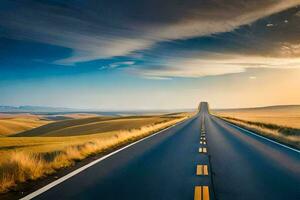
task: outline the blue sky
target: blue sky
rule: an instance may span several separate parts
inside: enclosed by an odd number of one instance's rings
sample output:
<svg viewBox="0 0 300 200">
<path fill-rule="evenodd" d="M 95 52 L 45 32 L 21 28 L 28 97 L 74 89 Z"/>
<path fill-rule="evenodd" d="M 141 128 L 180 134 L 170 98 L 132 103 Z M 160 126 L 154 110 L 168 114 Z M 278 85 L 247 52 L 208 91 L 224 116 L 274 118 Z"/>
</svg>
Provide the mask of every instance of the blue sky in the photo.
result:
<svg viewBox="0 0 300 200">
<path fill-rule="evenodd" d="M 252 0 L 208 1 L 202 0 L 194 1 L 190 0 L 182 2 L 169 0 L 162 2 L 157 0 L 149 1 L 123 1 L 119 0 L 105 1 L 69 1 L 41 0 L 7 1 L 0 2 L 0 105 L 30 105 L 101 109 L 106 110 L 194 108 L 199 101 L 207 100 L 215 107 L 237 107 L 260 106 L 278 104 L 300 104 L 300 95 L 294 91 L 300 90 L 300 12 L 300 0 Z"/>
</svg>

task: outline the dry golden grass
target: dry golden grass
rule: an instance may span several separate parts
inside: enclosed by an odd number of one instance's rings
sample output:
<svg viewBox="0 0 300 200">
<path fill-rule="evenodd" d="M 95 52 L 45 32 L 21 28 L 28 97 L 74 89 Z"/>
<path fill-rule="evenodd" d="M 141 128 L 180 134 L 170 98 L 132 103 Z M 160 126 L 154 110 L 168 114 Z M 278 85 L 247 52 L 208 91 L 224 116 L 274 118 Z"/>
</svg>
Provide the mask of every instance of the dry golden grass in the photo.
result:
<svg viewBox="0 0 300 200">
<path fill-rule="evenodd" d="M 293 128 L 300 128 L 300 106 L 275 106 L 273 107 L 258 108 L 240 109 L 232 109 L 218 110 L 212 111 L 212 113 L 218 115 L 226 117 L 236 118 L 249 121 L 253 121 L 265 123 L 269 123 Z"/>
<path fill-rule="evenodd" d="M 79 119 L 86 118 L 95 117 L 99 116 L 97 114 L 85 113 L 74 113 L 70 114 L 65 114 L 60 116 L 69 117 L 75 119 Z"/>
<path fill-rule="evenodd" d="M 249 109 L 242 109 L 220 110 L 214 111 L 211 113 L 233 123 L 240 126 L 251 130 L 265 136 L 294 147 L 300 149 L 300 106 L 276 106 L 272 107 Z"/>
<path fill-rule="evenodd" d="M 115 131 L 116 130 L 124 130 L 136 128 L 146 125 L 154 123 L 159 123 L 169 119 L 171 117 L 165 116 L 131 116 L 129 117 L 96 117 L 81 119 L 59 121 L 54 123 L 48 124 L 47 125 L 18 134 L 15 136 L 24 136 L 28 137 L 37 136 L 44 136 L 48 137 L 50 136 L 54 137 L 59 136 L 72 136 L 92 134 Z"/>
<path fill-rule="evenodd" d="M 277 141 L 299 149 L 300 149 L 300 129 L 294 129 L 286 127 L 283 127 L 272 124 L 267 124 L 258 122 L 246 121 L 234 118 L 222 117 L 220 118 L 222 118 L 237 125 L 253 131 L 260 134 Z"/>
<path fill-rule="evenodd" d="M 48 120 L 44 120 L 44 119 L 38 116 L 28 114 L 24 114 L 18 115 L 1 114 L 0 117 L 0 136 L 5 136 L 18 133 L 21 132 L 35 128 L 46 124 L 51 122 L 53 121 Z"/>
<path fill-rule="evenodd" d="M 69 166 L 74 164 L 75 161 L 81 160 L 91 155 L 103 152 L 146 136 L 179 122 L 192 116 L 191 114 L 182 114 L 180 115 L 166 117 L 164 121 L 160 121 L 132 129 L 124 130 L 116 130 L 108 132 L 87 135 L 58 137 L 4 137 L 0 138 L 1 149 L 0 150 L 0 192 L 5 192 L 20 183 L 30 180 L 34 180 L 55 172 L 58 169 Z M 128 123 L 132 123 L 130 119 Z"/>
</svg>

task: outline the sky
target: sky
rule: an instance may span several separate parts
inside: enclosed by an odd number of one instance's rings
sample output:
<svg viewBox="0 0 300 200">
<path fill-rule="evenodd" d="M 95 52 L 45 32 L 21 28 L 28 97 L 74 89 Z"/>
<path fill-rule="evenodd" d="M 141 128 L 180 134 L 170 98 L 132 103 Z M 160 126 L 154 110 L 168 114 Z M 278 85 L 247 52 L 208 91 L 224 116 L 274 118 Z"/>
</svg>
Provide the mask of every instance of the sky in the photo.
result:
<svg viewBox="0 0 300 200">
<path fill-rule="evenodd" d="M 300 0 L 147 0 L 21 0 L 1 0 L 0 5 L 0 105 L 9 105 L 13 106 L 26 105 L 100 109 L 105 110 L 179 109 L 196 108 L 199 101 L 208 101 L 211 107 L 224 108 L 250 107 L 289 104 L 300 104 Z"/>
</svg>

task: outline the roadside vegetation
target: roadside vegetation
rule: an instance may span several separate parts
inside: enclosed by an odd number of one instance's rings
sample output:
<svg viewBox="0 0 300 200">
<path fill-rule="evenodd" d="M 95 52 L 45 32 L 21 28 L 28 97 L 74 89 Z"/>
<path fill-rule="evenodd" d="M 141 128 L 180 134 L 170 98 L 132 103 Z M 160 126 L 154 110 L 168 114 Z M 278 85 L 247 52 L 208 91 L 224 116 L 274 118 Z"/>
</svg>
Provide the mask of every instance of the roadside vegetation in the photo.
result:
<svg viewBox="0 0 300 200">
<path fill-rule="evenodd" d="M 34 129 L 31 131 L 8 137 L 0 137 L 0 192 L 6 192 L 16 187 L 19 183 L 23 183 L 29 180 L 36 180 L 54 173 L 59 169 L 71 166 L 77 162 L 95 154 L 103 153 L 142 138 L 193 116 L 193 113 L 180 113 L 178 114 L 141 117 L 125 117 L 111 118 L 113 117 L 94 119 L 96 118 L 89 118 L 77 120 L 66 120 L 64 123 L 58 122 L 50 124 Z M 49 130 L 52 134 L 48 134 L 45 130 Z"/>
<path fill-rule="evenodd" d="M 273 124 L 284 127 L 288 127 L 298 129 L 300 129 L 300 105 L 285 105 L 287 106 L 282 105 L 284 106 L 279 106 L 261 107 L 253 108 L 231 109 L 225 109 L 213 110 L 212 113 L 213 113 L 220 116 L 228 117 L 240 119 L 248 121 L 259 122 L 266 124 Z"/>
<path fill-rule="evenodd" d="M 277 110 L 273 110 L 269 108 L 265 110 L 261 109 L 260 110 L 256 109 L 240 110 L 230 110 L 214 111 L 211 113 L 227 121 L 239 126 L 255 132 L 262 135 L 279 142 L 295 148 L 300 149 L 300 114 L 291 110 L 287 110 L 287 108 L 284 108 L 286 112 L 281 112 L 277 107 Z"/>
</svg>

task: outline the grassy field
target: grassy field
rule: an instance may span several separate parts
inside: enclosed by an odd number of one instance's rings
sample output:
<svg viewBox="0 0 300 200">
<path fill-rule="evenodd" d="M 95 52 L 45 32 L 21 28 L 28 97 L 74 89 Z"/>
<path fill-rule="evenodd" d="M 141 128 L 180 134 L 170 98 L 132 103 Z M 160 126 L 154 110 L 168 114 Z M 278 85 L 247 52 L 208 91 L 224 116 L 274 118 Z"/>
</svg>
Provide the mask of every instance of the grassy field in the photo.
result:
<svg viewBox="0 0 300 200">
<path fill-rule="evenodd" d="M 60 121 L 70 119 L 79 119 L 92 118 L 96 118 L 99 116 L 95 114 L 83 113 L 75 113 L 56 115 L 36 115 L 28 113 L 18 113 L 12 114 L 4 113 L 0 113 L 0 136 L 5 136 L 12 135 L 26 131 L 28 131 L 41 126 L 51 123 L 55 121 Z"/>
<path fill-rule="evenodd" d="M 248 129 L 252 130 L 270 138 L 294 147 L 300 149 L 300 106 L 271 106 L 271 107 L 239 109 L 213 110 L 212 113 L 213 114 L 233 123 Z"/>
<path fill-rule="evenodd" d="M 275 106 L 256 108 L 235 109 L 213 110 L 212 112 L 218 115 L 223 116 L 229 117 L 236 118 L 248 121 L 255 121 L 269 124 L 268 123 L 294 128 L 300 128 L 300 106 L 295 105 L 297 106 Z"/>
<path fill-rule="evenodd" d="M 159 123 L 169 119 L 169 117 L 161 116 L 162 117 L 152 116 L 141 116 L 137 117 L 131 116 L 133 117 L 97 117 L 82 119 L 70 120 L 66 120 L 53 123 L 34 129 L 15 135 L 16 136 L 28 137 L 35 136 L 45 136 L 49 137 L 62 136 L 71 136 L 92 134 L 108 132 L 119 130 L 125 130 L 137 128 L 143 126 L 154 123 Z"/>
<path fill-rule="evenodd" d="M 0 114 L 0 136 L 5 136 L 9 135 L 14 134 L 28 130 L 47 124 L 52 122 L 53 121 L 47 120 L 39 116 L 28 114 Z"/>
<path fill-rule="evenodd" d="M 193 116 L 191 113 L 181 113 L 179 114 L 154 116 L 114 117 L 98 117 L 61 121 L 46 125 L 14 136 L 6 137 L 0 137 L 0 192 L 5 192 L 28 180 L 35 180 L 50 174 L 54 173 L 59 169 L 73 165 L 76 161 L 81 160 L 89 156 L 105 151 L 141 138 Z"/>
</svg>

